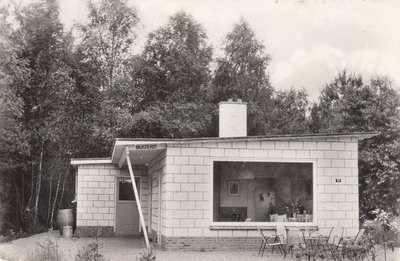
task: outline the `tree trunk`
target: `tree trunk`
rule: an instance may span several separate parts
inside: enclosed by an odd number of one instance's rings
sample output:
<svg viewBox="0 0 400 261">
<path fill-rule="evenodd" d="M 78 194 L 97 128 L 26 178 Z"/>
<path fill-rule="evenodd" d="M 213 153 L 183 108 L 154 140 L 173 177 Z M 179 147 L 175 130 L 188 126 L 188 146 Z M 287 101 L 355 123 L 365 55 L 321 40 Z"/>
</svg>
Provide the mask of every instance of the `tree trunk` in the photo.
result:
<svg viewBox="0 0 400 261">
<path fill-rule="evenodd" d="M 39 165 L 37 182 L 36 189 L 35 201 L 34 212 L 34 216 L 33 225 L 35 226 L 37 225 L 38 215 L 38 207 L 40 194 L 42 177 L 42 167 L 44 148 L 44 140 L 42 140 L 40 151 L 40 156 Z"/>
<path fill-rule="evenodd" d="M 34 160 L 32 156 L 31 177 L 31 187 L 30 196 L 27 206 L 28 210 L 29 209 L 31 208 L 32 198 L 33 200 L 34 186 L 35 188 L 34 183 L 34 172 L 35 174 L 34 165 Z"/>
<path fill-rule="evenodd" d="M 54 226 L 52 226 L 53 224 L 54 212 L 56 203 L 58 196 L 60 186 L 61 182 L 61 175 L 62 177 L 61 173 L 62 173 L 60 170 L 58 177 L 57 185 L 55 194 L 53 202 L 51 211 L 50 224 L 51 228 Z"/>
<path fill-rule="evenodd" d="M 48 210 L 46 222 L 48 226 L 50 225 L 51 228 L 51 224 L 49 224 L 50 213 L 51 211 L 51 205 L 52 189 L 52 172 L 50 172 L 49 175 L 50 175 L 49 180 L 49 188 L 48 203 L 48 207 L 47 211 Z"/>
<path fill-rule="evenodd" d="M 63 199 L 65 187 L 66 179 L 69 173 L 69 167 L 67 167 L 66 173 L 63 180 L 63 183 L 61 195 L 59 203 L 59 208 L 60 210 L 61 206 Z"/>
</svg>

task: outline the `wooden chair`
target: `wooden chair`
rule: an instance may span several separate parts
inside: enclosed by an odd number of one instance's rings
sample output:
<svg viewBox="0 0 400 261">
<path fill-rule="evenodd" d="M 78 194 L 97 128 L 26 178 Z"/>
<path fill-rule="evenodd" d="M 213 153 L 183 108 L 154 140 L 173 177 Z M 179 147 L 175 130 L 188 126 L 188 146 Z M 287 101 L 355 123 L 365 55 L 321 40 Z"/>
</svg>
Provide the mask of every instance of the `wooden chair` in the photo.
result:
<svg viewBox="0 0 400 261">
<path fill-rule="evenodd" d="M 259 255 L 263 256 L 264 252 L 267 247 L 270 248 L 271 248 L 271 252 L 273 253 L 275 247 L 279 247 L 278 248 L 283 255 L 286 256 L 283 247 L 284 244 L 283 244 L 277 235 L 268 237 L 266 237 L 262 231 L 262 229 L 258 227 L 257 229 L 259 232 L 261 236 L 262 240 L 260 248 L 258 254 Z"/>
</svg>

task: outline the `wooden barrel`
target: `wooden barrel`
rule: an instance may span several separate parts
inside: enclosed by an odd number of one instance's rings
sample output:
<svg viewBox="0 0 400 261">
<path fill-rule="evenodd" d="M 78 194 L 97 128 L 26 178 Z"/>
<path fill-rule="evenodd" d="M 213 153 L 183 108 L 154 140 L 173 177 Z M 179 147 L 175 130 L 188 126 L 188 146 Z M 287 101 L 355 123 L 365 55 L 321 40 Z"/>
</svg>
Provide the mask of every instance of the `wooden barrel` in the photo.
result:
<svg viewBox="0 0 400 261">
<path fill-rule="evenodd" d="M 57 219 L 57 223 L 60 234 L 63 235 L 63 227 L 66 226 L 73 226 L 74 222 L 74 220 L 73 209 L 60 209 L 62 210 L 58 210 Z"/>
</svg>

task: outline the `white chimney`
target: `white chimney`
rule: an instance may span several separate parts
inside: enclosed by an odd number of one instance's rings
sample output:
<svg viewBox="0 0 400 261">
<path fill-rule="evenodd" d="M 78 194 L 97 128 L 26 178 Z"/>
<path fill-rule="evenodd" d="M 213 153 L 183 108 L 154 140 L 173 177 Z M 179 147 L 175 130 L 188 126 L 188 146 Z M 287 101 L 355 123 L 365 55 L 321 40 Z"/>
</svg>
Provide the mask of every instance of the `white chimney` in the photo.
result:
<svg viewBox="0 0 400 261">
<path fill-rule="evenodd" d="M 219 137 L 243 137 L 247 136 L 247 103 L 239 99 L 236 101 L 229 99 L 228 101 L 220 102 L 219 105 Z"/>
</svg>

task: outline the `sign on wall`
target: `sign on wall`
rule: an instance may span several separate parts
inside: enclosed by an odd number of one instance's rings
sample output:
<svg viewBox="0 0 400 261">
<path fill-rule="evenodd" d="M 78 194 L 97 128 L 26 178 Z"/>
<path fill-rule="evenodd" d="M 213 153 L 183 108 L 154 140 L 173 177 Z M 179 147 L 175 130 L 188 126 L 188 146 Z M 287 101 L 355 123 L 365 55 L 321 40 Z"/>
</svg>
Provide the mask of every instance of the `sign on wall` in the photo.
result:
<svg viewBox="0 0 400 261">
<path fill-rule="evenodd" d="M 154 143 L 156 144 L 137 144 L 129 148 L 132 150 L 153 150 L 164 149 L 166 148 L 165 144 L 158 144 Z"/>
</svg>

